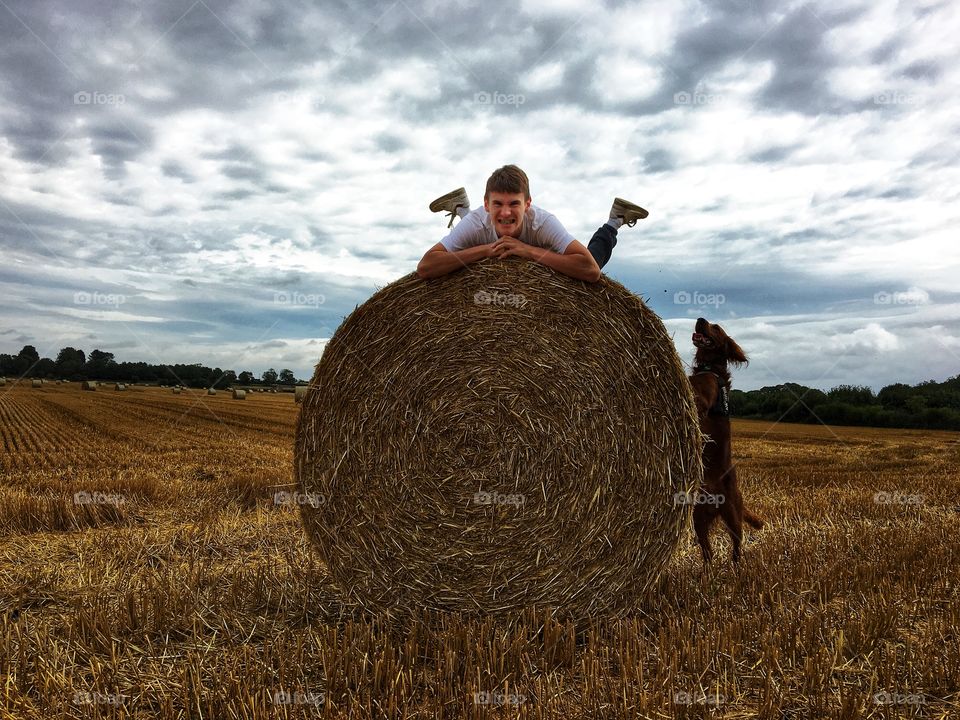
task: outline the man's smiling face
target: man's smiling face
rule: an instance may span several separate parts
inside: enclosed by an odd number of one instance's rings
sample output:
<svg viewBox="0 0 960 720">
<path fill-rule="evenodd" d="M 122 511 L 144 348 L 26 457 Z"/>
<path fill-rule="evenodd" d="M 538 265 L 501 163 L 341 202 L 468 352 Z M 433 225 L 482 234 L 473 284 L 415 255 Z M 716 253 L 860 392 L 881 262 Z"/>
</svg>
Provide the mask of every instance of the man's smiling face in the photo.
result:
<svg viewBox="0 0 960 720">
<path fill-rule="evenodd" d="M 531 204 L 531 200 L 525 198 L 523 193 L 510 193 L 490 192 L 489 196 L 484 201 L 484 208 L 489 214 L 498 237 L 519 237 L 524 219 L 524 214 Z"/>
</svg>

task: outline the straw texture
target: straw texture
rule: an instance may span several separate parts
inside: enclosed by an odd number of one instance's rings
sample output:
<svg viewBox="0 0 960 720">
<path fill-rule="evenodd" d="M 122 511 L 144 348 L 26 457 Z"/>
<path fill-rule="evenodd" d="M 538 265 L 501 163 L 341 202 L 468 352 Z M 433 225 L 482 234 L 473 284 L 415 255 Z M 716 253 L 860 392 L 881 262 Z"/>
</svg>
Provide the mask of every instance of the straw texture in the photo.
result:
<svg viewBox="0 0 960 720">
<path fill-rule="evenodd" d="M 692 493 L 699 487 L 701 442 L 692 395 L 681 362 L 660 319 L 623 286 L 605 277 L 596 285 L 576 281 L 531 261 L 490 259 L 436 280 L 424 281 L 412 273 L 379 291 L 344 320 L 326 347 L 301 408 L 295 442 L 295 474 L 300 487 L 303 524 L 334 579 L 352 600 L 372 611 L 425 608 L 496 613 L 547 605 L 573 618 L 623 614 L 656 579 L 689 525 L 689 505 L 676 502 L 677 493 Z"/>
</svg>

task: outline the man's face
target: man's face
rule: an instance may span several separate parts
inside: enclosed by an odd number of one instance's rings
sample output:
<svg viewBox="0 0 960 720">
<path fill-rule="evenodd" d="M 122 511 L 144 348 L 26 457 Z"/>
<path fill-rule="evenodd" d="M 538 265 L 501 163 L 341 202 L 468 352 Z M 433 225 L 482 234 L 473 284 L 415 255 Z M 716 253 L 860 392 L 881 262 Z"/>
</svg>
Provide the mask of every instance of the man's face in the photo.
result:
<svg viewBox="0 0 960 720">
<path fill-rule="evenodd" d="M 524 218 L 524 214 L 531 204 L 531 200 L 525 198 L 523 193 L 510 193 L 490 192 L 489 197 L 485 198 L 484 203 L 485 209 L 489 214 L 498 237 L 519 237 Z"/>
</svg>

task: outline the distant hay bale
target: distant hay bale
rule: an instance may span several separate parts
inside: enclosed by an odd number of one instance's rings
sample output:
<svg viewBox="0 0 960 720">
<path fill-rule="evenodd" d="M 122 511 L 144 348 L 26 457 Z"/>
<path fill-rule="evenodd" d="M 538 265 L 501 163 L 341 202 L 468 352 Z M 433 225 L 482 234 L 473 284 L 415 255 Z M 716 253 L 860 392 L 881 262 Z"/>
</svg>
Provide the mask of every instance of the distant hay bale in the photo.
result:
<svg viewBox="0 0 960 720">
<path fill-rule="evenodd" d="M 96 391 L 97 387 L 97 383 L 93 381 L 84 381 L 82 384 L 82 389 L 85 391 Z"/>
<path fill-rule="evenodd" d="M 237 400 L 241 400 L 245 399 L 246 395 L 246 391 L 241 389 L 234 389 L 232 396 L 233 399 Z"/>
<path fill-rule="evenodd" d="M 0 377 L 0 387 L 5 386 L 6 384 L 6 378 Z"/>
<path fill-rule="evenodd" d="M 693 399 L 682 364 L 661 320 L 625 287 L 607 278 L 591 285 L 562 276 L 534 262 L 488 260 L 430 282 L 411 274 L 383 288 L 346 318 L 324 350 L 298 417 L 294 460 L 303 524 L 335 581 L 353 601 L 375 612 L 392 608 L 512 612 L 528 606 L 551 606 L 571 618 L 625 614 L 657 579 L 689 527 L 690 495 L 699 487 L 701 439 Z"/>
<path fill-rule="evenodd" d="M 181 388 L 177 387 L 173 387 L 172 390 L 172 394 L 181 394 Z"/>
<path fill-rule="evenodd" d="M 121 383 L 117 383 L 115 386 L 115 391 L 126 391 L 126 385 Z"/>
<path fill-rule="evenodd" d="M 294 398 L 296 403 L 301 403 L 306 394 L 308 386 L 296 386 L 294 393 Z"/>
<path fill-rule="evenodd" d="M 42 387 L 42 384 L 43 386 L 42 380 L 37 379 L 33 379 L 31 383 L 32 387 L 37 388 Z"/>
<path fill-rule="evenodd" d="M 215 396 L 218 392 L 213 388 L 209 388 L 207 392 L 207 395 L 211 396 Z"/>
</svg>

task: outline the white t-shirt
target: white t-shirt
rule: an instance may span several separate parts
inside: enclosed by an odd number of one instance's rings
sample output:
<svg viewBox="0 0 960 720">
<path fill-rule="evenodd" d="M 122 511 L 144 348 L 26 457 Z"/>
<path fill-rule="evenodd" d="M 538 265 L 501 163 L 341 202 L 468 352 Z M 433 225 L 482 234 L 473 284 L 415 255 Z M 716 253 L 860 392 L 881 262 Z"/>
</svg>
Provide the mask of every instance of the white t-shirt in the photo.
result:
<svg viewBox="0 0 960 720">
<path fill-rule="evenodd" d="M 526 210 L 524 220 L 519 238 L 524 243 L 563 254 L 569 245 L 575 238 L 568 232 L 554 215 L 531 204 L 530 208 Z M 447 251 L 454 252 L 479 245 L 492 243 L 499 239 L 488 212 L 482 206 L 475 209 L 462 218 L 447 236 L 440 241 Z"/>
</svg>

